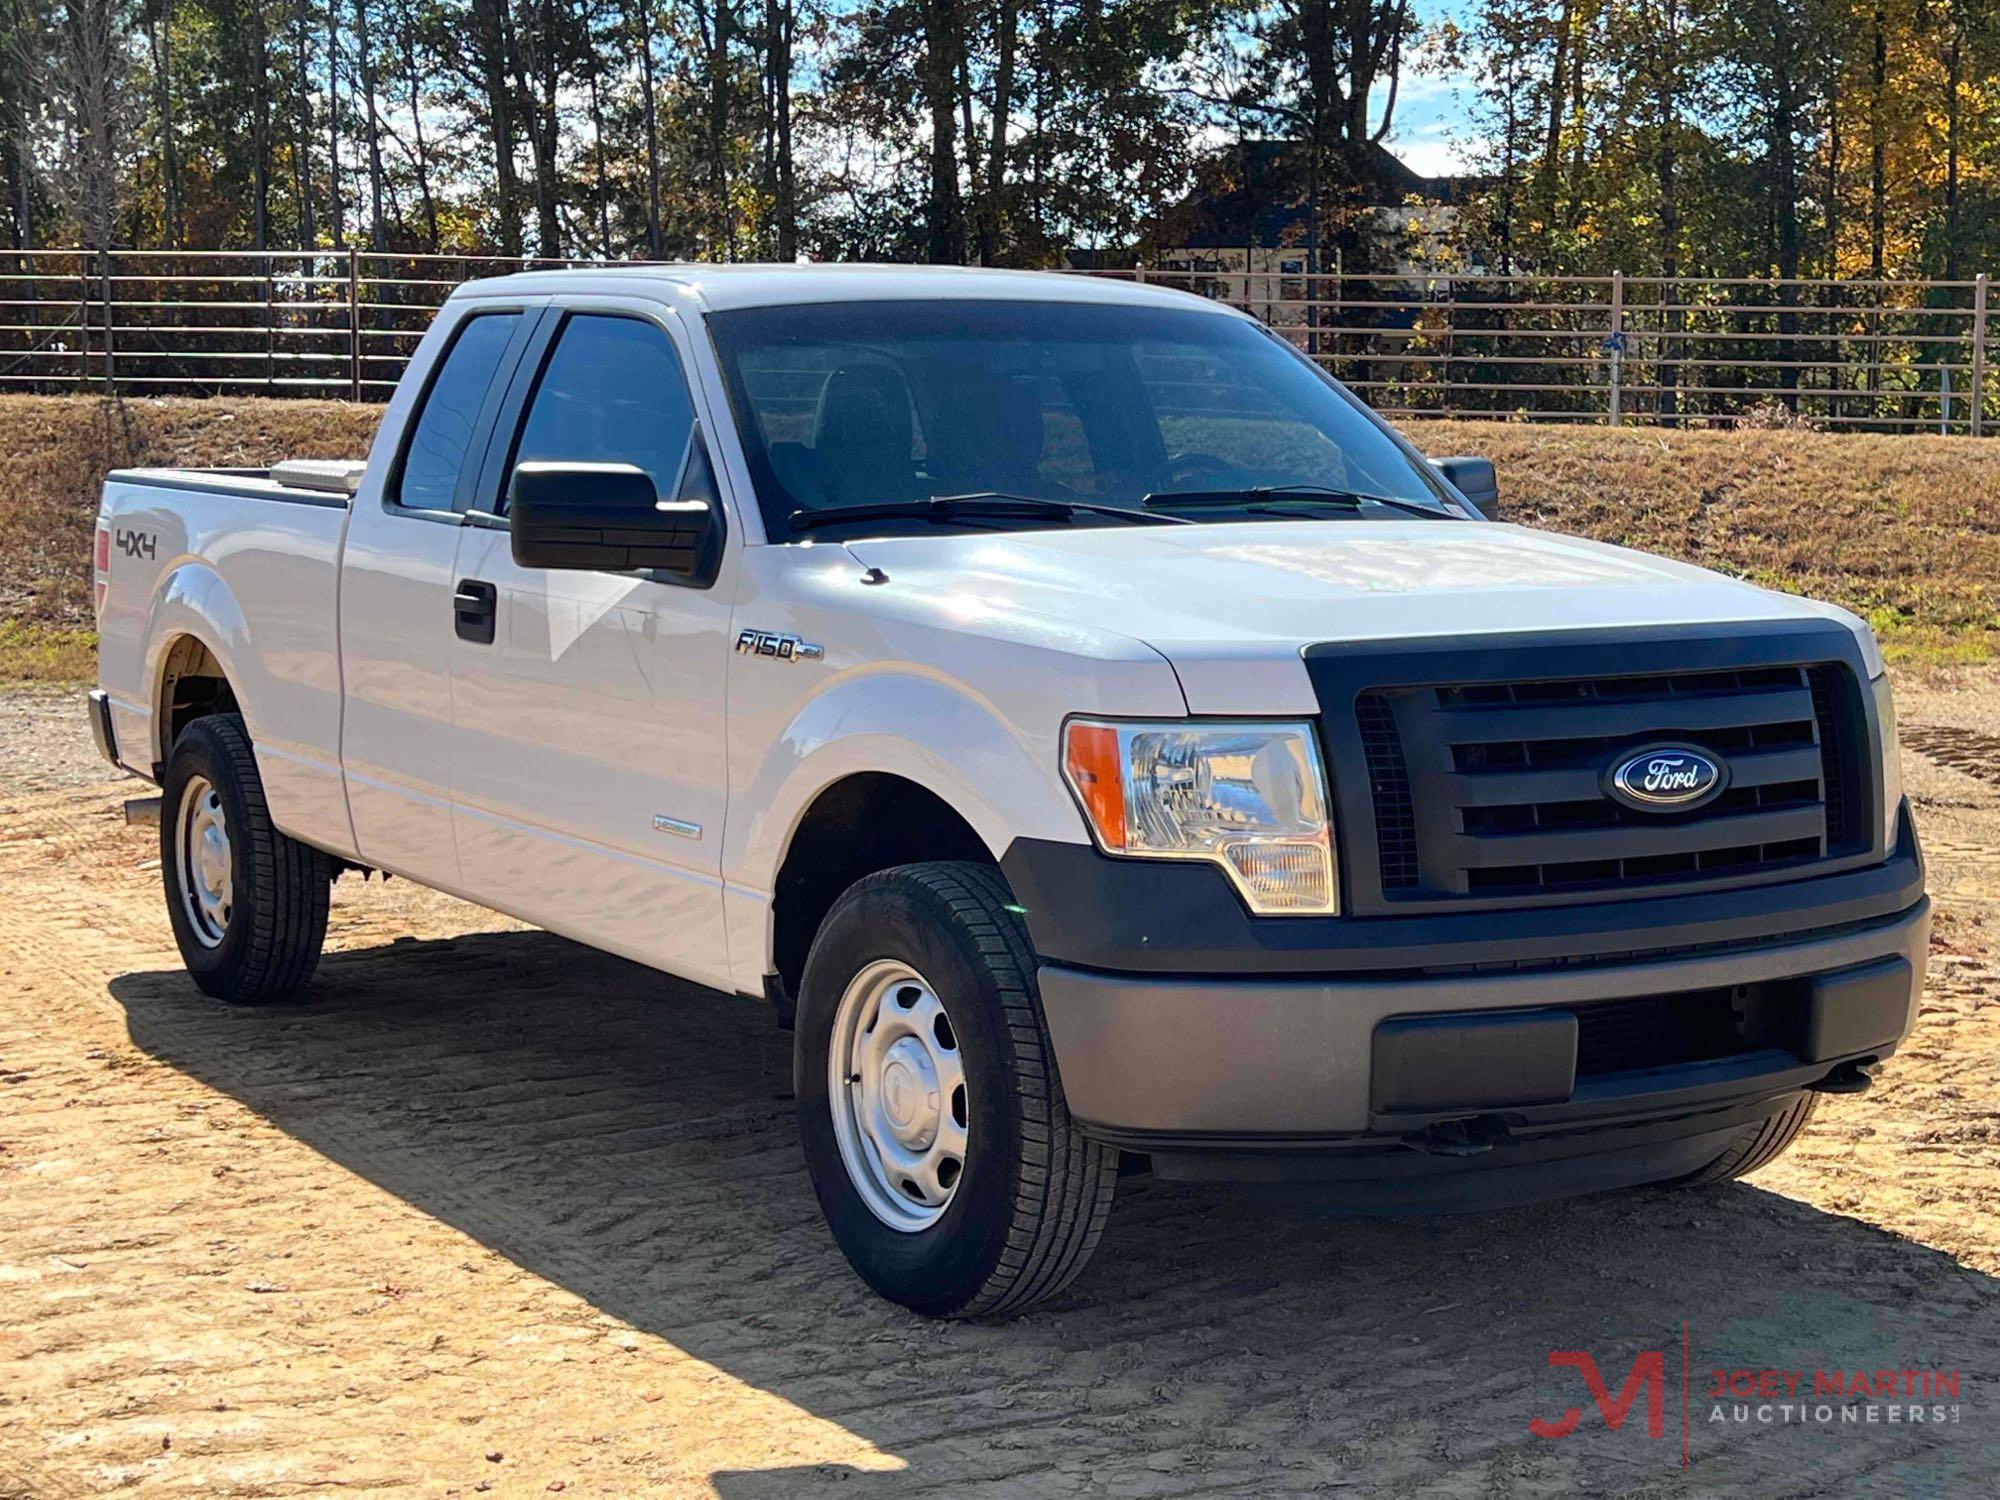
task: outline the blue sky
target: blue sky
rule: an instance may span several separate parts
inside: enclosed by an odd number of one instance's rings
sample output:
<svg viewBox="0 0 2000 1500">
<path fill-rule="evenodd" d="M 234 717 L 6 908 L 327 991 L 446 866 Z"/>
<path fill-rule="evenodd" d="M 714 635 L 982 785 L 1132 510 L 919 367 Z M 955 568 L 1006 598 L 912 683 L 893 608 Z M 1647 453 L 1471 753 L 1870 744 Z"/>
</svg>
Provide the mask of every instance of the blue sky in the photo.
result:
<svg viewBox="0 0 2000 1500">
<path fill-rule="evenodd" d="M 1473 92 L 1469 77 L 1416 72 L 1406 66 L 1399 90 L 1394 128 L 1384 144 L 1411 167 L 1424 175 L 1440 176 L 1468 170 L 1469 111 Z M 1417 0 L 1416 9 L 1420 22 L 1427 26 L 1456 14 L 1462 21 L 1469 19 L 1465 0 Z M 1379 111 L 1385 93 L 1378 88 L 1375 103 Z"/>
</svg>

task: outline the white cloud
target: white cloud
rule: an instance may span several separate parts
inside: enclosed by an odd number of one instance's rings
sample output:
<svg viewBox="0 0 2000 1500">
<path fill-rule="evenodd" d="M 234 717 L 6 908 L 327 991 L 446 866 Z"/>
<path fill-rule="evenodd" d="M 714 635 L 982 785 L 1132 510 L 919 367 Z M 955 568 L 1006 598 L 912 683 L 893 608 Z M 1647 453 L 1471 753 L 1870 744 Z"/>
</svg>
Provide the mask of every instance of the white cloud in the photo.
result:
<svg viewBox="0 0 2000 1500">
<path fill-rule="evenodd" d="M 1460 143 L 1452 139 L 1435 137 L 1400 140 L 1393 137 L 1384 143 L 1391 152 L 1417 173 L 1429 177 L 1442 177 L 1470 173 L 1475 169 Z"/>
</svg>

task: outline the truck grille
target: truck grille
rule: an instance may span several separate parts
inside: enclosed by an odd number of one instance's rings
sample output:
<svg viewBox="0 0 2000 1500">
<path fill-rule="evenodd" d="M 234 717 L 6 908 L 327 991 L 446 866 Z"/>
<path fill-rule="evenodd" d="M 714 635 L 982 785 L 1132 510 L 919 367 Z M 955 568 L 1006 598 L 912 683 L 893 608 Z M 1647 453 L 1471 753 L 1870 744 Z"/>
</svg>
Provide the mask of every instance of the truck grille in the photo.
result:
<svg viewBox="0 0 2000 1500">
<path fill-rule="evenodd" d="M 1784 664 L 1695 672 L 1370 688 L 1353 701 L 1368 776 L 1380 888 L 1388 898 L 1531 898 L 1666 884 L 1697 884 L 1782 871 L 1862 848 L 1867 837 L 1854 814 L 1863 803 L 1860 707 L 1853 673 L 1839 664 Z M 1605 796 L 1600 778 L 1619 757 L 1652 740 L 1684 743 L 1705 751 L 1728 770 L 1726 789 L 1692 811 L 1639 811 Z"/>
</svg>

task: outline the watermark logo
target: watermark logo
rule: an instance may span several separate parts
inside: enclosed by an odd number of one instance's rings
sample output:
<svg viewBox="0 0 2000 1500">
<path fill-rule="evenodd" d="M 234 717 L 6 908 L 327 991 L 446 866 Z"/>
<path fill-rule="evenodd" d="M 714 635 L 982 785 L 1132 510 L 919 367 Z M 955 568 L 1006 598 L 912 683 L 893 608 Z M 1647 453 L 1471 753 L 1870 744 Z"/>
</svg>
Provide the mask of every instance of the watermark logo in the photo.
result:
<svg viewBox="0 0 2000 1500">
<path fill-rule="evenodd" d="M 1657 1442 L 1667 1438 L 1667 1349 L 1641 1350 L 1632 1361 L 1619 1392 L 1614 1397 L 1592 1352 L 1581 1350 L 1551 1350 L 1546 1358 L 1550 1368 L 1575 1370 L 1607 1431 L 1621 1433 L 1641 1396 L 1645 1401 L 1644 1440 Z M 1691 1339 L 1689 1325 L 1683 1323 L 1680 1351 L 1680 1395 L 1679 1408 L 1682 1467 L 1691 1462 Z M 1583 1408 L 1570 1405 L 1556 1419 L 1531 1418 L 1528 1425 L 1531 1434 L 1547 1439 L 1560 1439 L 1574 1434 L 1583 1421 Z"/>
<path fill-rule="evenodd" d="M 1690 1466 L 1693 1428 L 1796 1426 L 1828 1429 L 1883 1426 L 1940 1427 L 1959 1424 L 1963 1414 L 1961 1373 L 1958 1369 L 1702 1366 L 1697 1381 L 1690 1326 L 1684 1323 L 1679 1348 L 1644 1349 L 1631 1358 L 1616 1392 L 1592 1350 L 1554 1349 L 1545 1356 L 1549 1369 L 1573 1372 L 1597 1417 L 1592 1423 L 1583 1404 L 1565 1405 L 1555 1417 L 1531 1416 L 1527 1428 L 1535 1437 L 1560 1441 L 1600 1422 L 1605 1431 L 1649 1443 L 1670 1438 L 1670 1416 L 1678 1415 L 1681 1466 Z M 1674 1354 L 1679 1354 L 1679 1402 L 1670 1402 Z"/>
<path fill-rule="evenodd" d="M 1636 1358 L 1618 1395 L 1614 1399 L 1592 1354 L 1586 1350 L 1550 1351 L 1547 1361 L 1552 1368 L 1572 1367 L 1578 1371 L 1608 1430 L 1620 1431 L 1639 1395 L 1646 1395 L 1647 1436 L 1656 1439 L 1665 1436 L 1664 1415 L 1665 1360 L 1663 1350 L 1642 1351 Z M 1572 1405 L 1553 1421 L 1530 1419 L 1529 1428 L 1535 1436 L 1553 1439 L 1567 1436 L 1577 1429 L 1583 1415 L 1581 1408 Z"/>
</svg>

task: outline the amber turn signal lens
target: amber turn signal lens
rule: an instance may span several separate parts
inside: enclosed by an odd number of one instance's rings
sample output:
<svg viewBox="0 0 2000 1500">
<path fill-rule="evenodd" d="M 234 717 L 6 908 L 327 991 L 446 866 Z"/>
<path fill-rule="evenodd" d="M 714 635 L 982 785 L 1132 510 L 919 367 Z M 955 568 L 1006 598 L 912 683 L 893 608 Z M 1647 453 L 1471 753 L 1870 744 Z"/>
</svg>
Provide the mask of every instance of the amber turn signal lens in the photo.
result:
<svg viewBox="0 0 2000 1500">
<path fill-rule="evenodd" d="M 1119 758 L 1119 734 L 1112 726 L 1074 722 L 1067 726 L 1065 737 L 1065 765 L 1070 780 L 1084 806 L 1102 848 L 1121 851 L 1126 845 L 1126 820 L 1123 778 Z"/>
</svg>

